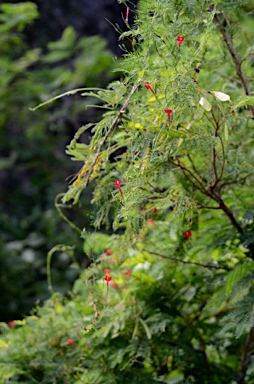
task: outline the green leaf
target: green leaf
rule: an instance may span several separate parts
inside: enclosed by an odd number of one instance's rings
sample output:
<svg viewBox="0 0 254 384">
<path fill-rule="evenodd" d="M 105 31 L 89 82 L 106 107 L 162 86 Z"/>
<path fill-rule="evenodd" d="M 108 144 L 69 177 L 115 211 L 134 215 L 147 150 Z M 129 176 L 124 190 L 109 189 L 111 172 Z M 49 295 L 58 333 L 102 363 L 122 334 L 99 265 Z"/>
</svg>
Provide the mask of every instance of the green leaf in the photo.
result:
<svg viewBox="0 0 254 384">
<path fill-rule="evenodd" d="M 147 274 L 140 272 L 133 272 L 132 275 L 133 276 L 137 278 L 146 283 L 152 283 L 156 280 L 152 277 L 147 275 Z"/>
<path fill-rule="evenodd" d="M 234 110 L 241 107 L 250 105 L 254 105 L 254 96 L 243 96 L 239 98 L 238 98 L 234 104 L 231 109 Z"/>
<path fill-rule="evenodd" d="M 240 264 L 235 267 L 233 271 L 229 272 L 229 273 L 226 280 L 225 290 L 226 296 L 229 296 L 231 293 L 235 284 L 242 279 L 248 275 L 249 271 L 250 271 L 254 270 L 254 262 L 245 262 L 241 264 Z"/>
<path fill-rule="evenodd" d="M 152 337 L 150 330 L 145 321 L 141 318 L 139 318 L 139 321 L 143 326 L 145 330 L 148 340 L 150 340 Z"/>
<path fill-rule="evenodd" d="M 91 257 L 94 255 L 98 255 L 104 252 L 110 245 L 110 238 L 108 235 L 101 233 L 84 233 L 83 231 L 82 236 L 84 240 L 84 244 L 83 249 L 87 256 Z"/>
</svg>

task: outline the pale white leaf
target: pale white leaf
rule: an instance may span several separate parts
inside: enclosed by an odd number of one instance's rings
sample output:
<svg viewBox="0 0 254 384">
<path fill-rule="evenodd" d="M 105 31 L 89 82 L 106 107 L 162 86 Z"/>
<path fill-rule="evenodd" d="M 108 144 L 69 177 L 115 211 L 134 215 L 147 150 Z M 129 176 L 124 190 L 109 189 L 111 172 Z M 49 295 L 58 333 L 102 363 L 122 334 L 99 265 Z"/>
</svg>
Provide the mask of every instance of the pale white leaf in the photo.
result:
<svg viewBox="0 0 254 384">
<path fill-rule="evenodd" d="M 207 111 L 211 111 L 212 107 L 212 106 L 209 102 L 208 100 L 203 97 L 202 96 L 199 102 L 200 105 Z"/>
<path fill-rule="evenodd" d="M 220 92 L 210 91 L 210 93 L 214 95 L 218 100 L 223 101 L 228 101 L 230 100 L 230 96 L 227 94 Z"/>
</svg>

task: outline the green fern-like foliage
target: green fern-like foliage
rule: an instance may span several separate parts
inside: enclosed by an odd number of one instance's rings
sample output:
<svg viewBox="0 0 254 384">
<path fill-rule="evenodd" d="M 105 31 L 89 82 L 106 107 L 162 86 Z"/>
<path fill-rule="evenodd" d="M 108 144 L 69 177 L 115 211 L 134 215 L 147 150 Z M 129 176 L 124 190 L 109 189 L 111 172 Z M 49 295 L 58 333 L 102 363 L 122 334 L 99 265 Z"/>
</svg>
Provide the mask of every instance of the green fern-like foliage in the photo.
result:
<svg viewBox="0 0 254 384">
<path fill-rule="evenodd" d="M 94 233 L 88 233 L 85 228 L 79 231 L 84 242 L 84 251 L 91 260 L 89 268 L 82 272 L 67 300 L 57 295 L 36 311 L 36 318 L 29 318 L 16 329 L 6 330 L 7 326 L 2 324 L 3 334 L 1 355 L 5 364 L 15 361 L 15 368 L 8 377 L 4 370 L 0 371 L 4 379 L 23 380 L 45 383 L 52 382 L 87 383 L 195 383 L 199 384 L 254 383 L 251 350 L 253 331 L 253 195 L 251 186 L 253 167 L 253 158 L 250 148 L 252 141 L 252 95 L 245 89 L 251 73 L 250 51 L 247 42 L 253 34 L 253 29 L 244 41 L 239 27 L 230 47 L 224 42 L 232 38 L 232 23 L 241 25 L 250 21 L 244 3 L 217 1 L 212 6 L 199 0 L 182 1 L 148 0 L 140 2 L 132 29 L 120 36 L 120 41 L 126 37 L 131 40 L 131 50 L 119 65 L 123 78 L 110 84 L 106 90 L 81 90 L 84 96 L 98 100 L 93 104 L 105 110 L 99 122 L 81 127 L 67 148 L 67 154 L 81 163 L 80 171 L 61 201 L 64 205 L 81 201 L 82 191 L 91 183 L 93 190 L 92 204 L 96 207 L 93 217 Z M 240 46 L 238 56 L 244 58 L 245 81 L 240 70 L 238 58 L 232 61 L 232 46 Z M 82 143 L 82 133 L 89 128 L 92 134 L 91 142 L 87 145 Z M 112 235 L 97 233 L 101 228 L 115 231 Z"/>
</svg>

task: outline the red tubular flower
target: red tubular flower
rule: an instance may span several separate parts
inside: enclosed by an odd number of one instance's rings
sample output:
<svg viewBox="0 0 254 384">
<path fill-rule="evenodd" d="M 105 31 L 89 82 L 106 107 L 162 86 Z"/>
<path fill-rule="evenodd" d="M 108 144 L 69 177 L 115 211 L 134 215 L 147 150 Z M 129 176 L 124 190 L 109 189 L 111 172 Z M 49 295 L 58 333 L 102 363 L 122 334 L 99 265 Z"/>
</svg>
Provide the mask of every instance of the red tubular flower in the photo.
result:
<svg viewBox="0 0 254 384">
<path fill-rule="evenodd" d="M 66 342 L 67 345 L 73 345 L 74 343 L 72 338 L 69 338 Z"/>
<path fill-rule="evenodd" d="M 133 41 L 129 38 L 126 39 L 129 41 L 129 42 L 132 48 L 134 47 Z"/>
<path fill-rule="evenodd" d="M 157 214 L 158 210 L 155 206 L 153 209 L 153 213 L 156 214 Z"/>
<path fill-rule="evenodd" d="M 105 269 L 104 272 L 104 274 L 109 275 L 110 273 L 110 269 Z"/>
<path fill-rule="evenodd" d="M 112 279 L 112 277 L 110 275 L 106 275 L 108 276 L 105 276 L 104 280 L 106 281 L 107 286 L 107 288 L 109 283 Z"/>
<path fill-rule="evenodd" d="M 187 238 L 187 239 L 191 237 L 192 235 L 191 231 L 186 231 L 182 234 L 184 234 L 185 238 Z"/>
<path fill-rule="evenodd" d="M 109 255 L 108 256 L 112 254 L 112 249 L 108 249 L 108 251 L 107 249 L 105 253 L 107 254 L 105 255 Z"/>
<path fill-rule="evenodd" d="M 126 12 L 125 20 L 128 21 L 129 13 L 130 9 L 131 8 L 127 7 Z"/>
<path fill-rule="evenodd" d="M 120 193 L 121 194 L 122 194 L 121 183 L 122 185 L 122 180 L 116 180 L 113 185 L 117 187 Z"/>
<path fill-rule="evenodd" d="M 182 43 L 183 43 L 185 38 L 183 37 L 185 36 L 178 36 L 176 39 L 178 43 L 178 47 L 179 49 Z"/>
<path fill-rule="evenodd" d="M 155 92 L 152 87 L 151 84 L 151 82 L 146 82 L 145 84 L 145 88 L 149 90 L 154 94 L 155 94 Z"/>
<path fill-rule="evenodd" d="M 9 321 L 8 324 L 11 328 L 14 328 L 15 326 L 15 322 L 13 321 Z"/>
<path fill-rule="evenodd" d="M 174 110 L 168 109 L 167 109 L 163 112 L 167 113 L 168 117 L 168 121 L 170 122 L 170 116 L 173 111 Z"/>
<path fill-rule="evenodd" d="M 125 275 L 128 276 L 132 275 L 131 274 L 131 271 L 129 269 L 125 271 Z"/>
<path fill-rule="evenodd" d="M 148 224 L 153 224 L 154 223 L 152 218 L 149 218 L 147 221 Z"/>
<path fill-rule="evenodd" d="M 117 289 L 118 289 L 118 287 L 116 283 L 114 281 L 111 285 L 112 288 Z"/>
</svg>

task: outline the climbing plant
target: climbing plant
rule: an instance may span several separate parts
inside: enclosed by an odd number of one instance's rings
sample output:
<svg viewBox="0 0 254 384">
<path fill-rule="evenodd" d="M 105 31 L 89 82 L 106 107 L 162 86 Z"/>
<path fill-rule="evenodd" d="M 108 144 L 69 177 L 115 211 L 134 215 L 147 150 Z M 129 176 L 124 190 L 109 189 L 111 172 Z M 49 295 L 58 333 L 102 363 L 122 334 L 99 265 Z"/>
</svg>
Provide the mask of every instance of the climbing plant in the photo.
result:
<svg viewBox="0 0 254 384">
<path fill-rule="evenodd" d="M 48 267 L 48 279 L 52 298 L 28 318 L 2 325 L 0 372 L 4 383 L 10 380 L 26 383 L 34 382 L 105 383 L 229 383 L 233 384 L 254 383 L 252 351 L 254 347 L 253 300 L 253 232 L 253 154 L 251 150 L 254 110 L 251 83 L 253 60 L 253 15 L 245 2 L 224 1 L 218 0 L 214 2 L 150 0 L 140 1 L 133 26 L 118 39 L 128 38 L 131 52 L 124 44 L 125 58 L 119 65 L 122 72 L 122 81 L 114 81 L 105 89 L 76 89 L 61 96 L 78 93 L 98 101 L 91 106 L 102 108 L 104 112 L 101 121 L 81 126 L 65 152 L 81 164 L 80 170 L 64 195 L 59 196 L 56 206 L 66 220 L 65 207 L 78 204 L 81 194 L 90 184 L 94 190 L 91 203 L 94 207 L 92 221 L 94 232 L 80 227 L 79 232 L 84 242 L 84 252 L 92 262 L 76 282 L 68 298 L 54 292 L 54 284 Z M 93 134 L 89 144 L 84 143 L 82 136 L 88 128 Z M 111 236 L 101 232 L 106 228 L 115 231 Z M 127 2 L 125 20 L 128 25 L 129 6 Z"/>
</svg>

